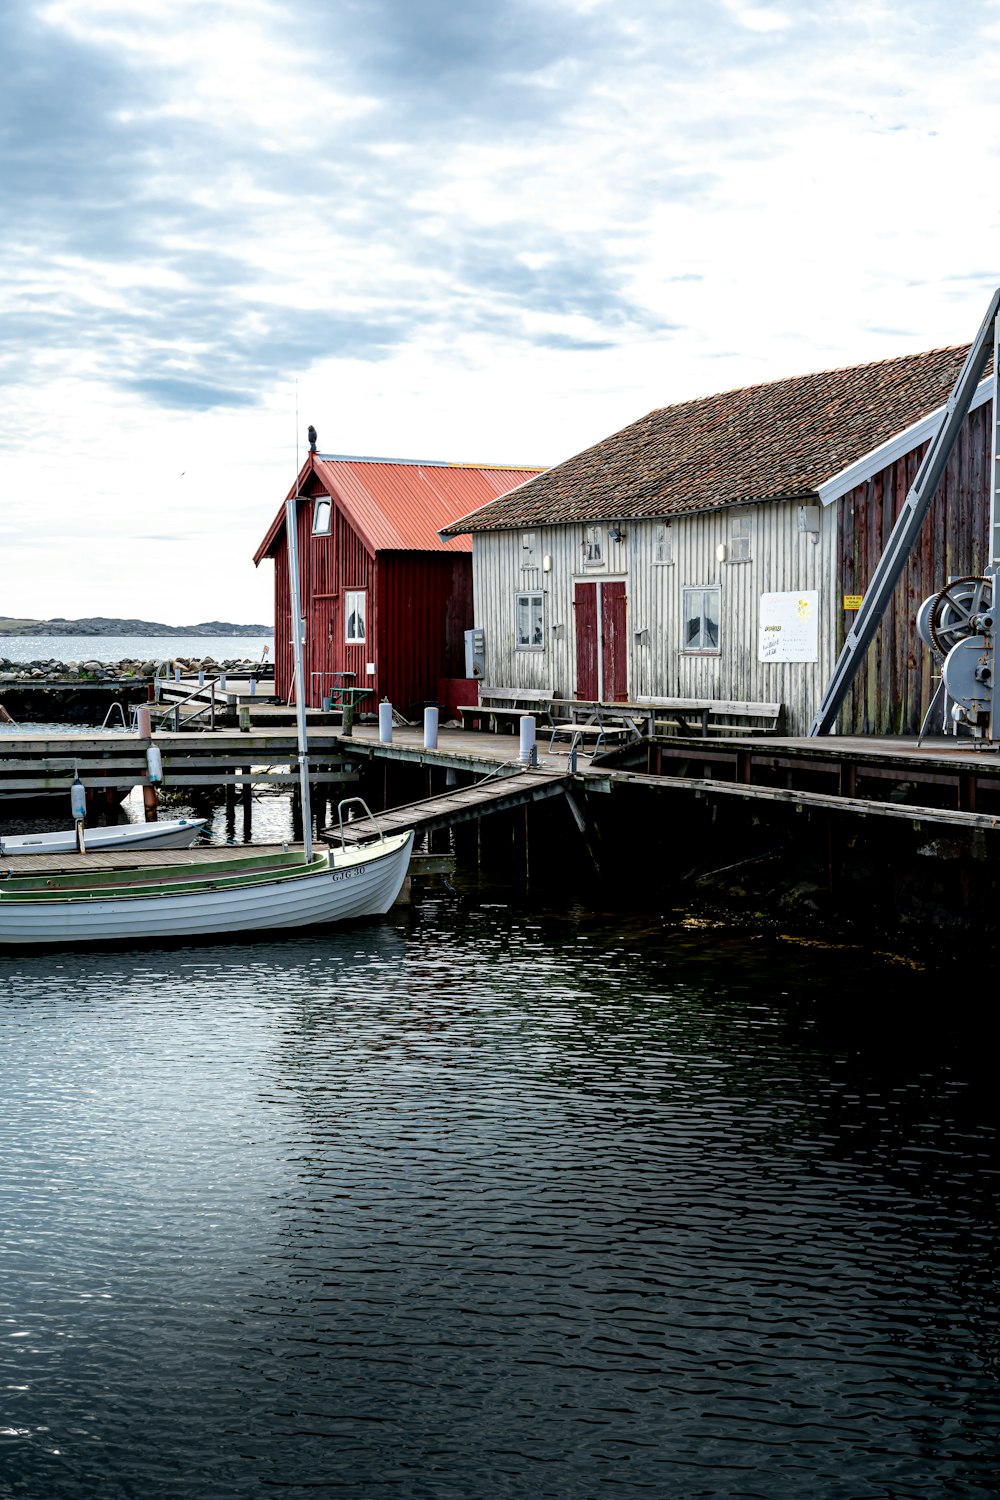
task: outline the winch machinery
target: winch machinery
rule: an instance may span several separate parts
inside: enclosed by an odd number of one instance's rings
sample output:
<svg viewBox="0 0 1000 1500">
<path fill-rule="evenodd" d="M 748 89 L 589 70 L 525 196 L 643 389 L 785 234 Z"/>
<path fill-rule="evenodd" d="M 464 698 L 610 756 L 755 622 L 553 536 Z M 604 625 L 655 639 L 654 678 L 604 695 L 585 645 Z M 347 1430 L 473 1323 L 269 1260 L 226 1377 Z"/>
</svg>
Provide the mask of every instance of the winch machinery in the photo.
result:
<svg viewBox="0 0 1000 1500">
<path fill-rule="evenodd" d="M 951 580 L 940 590 L 923 601 L 917 613 L 916 628 L 920 638 L 939 660 L 943 689 L 951 703 L 950 714 L 954 723 L 968 725 L 975 738 L 994 739 L 993 725 L 1000 731 L 1000 682 L 996 668 L 996 646 L 993 601 L 996 596 L 994 575 L 960 577 Z"/>
</svg>

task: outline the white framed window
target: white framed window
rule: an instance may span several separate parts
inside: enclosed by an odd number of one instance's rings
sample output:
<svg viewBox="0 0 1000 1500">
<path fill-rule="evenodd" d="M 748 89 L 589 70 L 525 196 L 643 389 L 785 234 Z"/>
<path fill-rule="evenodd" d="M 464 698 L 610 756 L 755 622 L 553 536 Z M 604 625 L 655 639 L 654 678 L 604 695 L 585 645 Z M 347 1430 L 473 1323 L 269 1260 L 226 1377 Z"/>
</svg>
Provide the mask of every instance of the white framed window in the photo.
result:
<svg viewBox="0 0 1000 1500">
<path fill-rule="evenodd" d="M 721 592 L 718 586 L 703 587 L 685 587 L 682 591 L 682 651 L 718 653 L 720 638 Z"/>
<path fill-rule="evenodd" d="M 361 644 L 367 640 L 366 618 L 366 591 L 345 591 L 345 644 Z"/>
<path fill-rule="evenodd" d="M 653 560 L 655 564 L 666 565 L 672 564 L 674 560 L 672 529 L 669 521 L 655 523 L 654 528 L 653 551 Z"/>
<path fill-rule="evenodd" d="M 751 560 L 751 519 L 747 516 L 736 516 L 732 517 L 728 562 L 746 562 Z"/>
<path fill-rule="evenodd" d="M 517 593 L 515 609 L 515 643 L 518 650 L 544 650 L 543 595 L 541 591 Z"/>
<path fill-rule="evenodd" d="M 586 525 L 584 529 L 583 542 L 583 557 L 585 565 L 592 566 L 598 566 L 603 565 L 604 557 L 604 528 L 599 525 Z"/>
<path fill-rule="evenodd" d="M 332 516 L 332 502 L 329 496 L 320 496 L 315 498 L 313 511 L 312 536 L 327 536 L 331 534 Z"/>
</svg>

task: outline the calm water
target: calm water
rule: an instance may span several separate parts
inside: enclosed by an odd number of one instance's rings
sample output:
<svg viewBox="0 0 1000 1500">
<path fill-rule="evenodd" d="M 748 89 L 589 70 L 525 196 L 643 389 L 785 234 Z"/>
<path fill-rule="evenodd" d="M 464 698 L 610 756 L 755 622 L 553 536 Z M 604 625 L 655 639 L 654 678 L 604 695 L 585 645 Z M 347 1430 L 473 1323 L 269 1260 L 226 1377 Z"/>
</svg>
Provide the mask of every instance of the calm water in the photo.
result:
<svg viewBox="0 0 1000 1500">
<path fill-rule="evenodd" d="M 0 635 L 0 656 L 16 663 L 52 659 L 62 662 L 140 660 L 168 661 L 176 657 L 198 659 L 209 656 L 218 661 L 236 659 L 260 662 L 266 644 L 268 661 L 273 661 L 273 635 L 265 634 L 259 637 L 129 636 L 104 637 L 56 636 L 17 637 Z"/>
<path fill-rule="evenodd" d="M 495 893 L 441 888 L 383 922 L 330 936 L 240 946 L 0 960 L 4 1232 L 0 1275 L 3 1402 L 0 1495 L 38 1500 L 220 1500 L 278 1493 L 425 1500 L 490 1498 L 996 1496 L 1000 1462 L 997 1131 L 994 1066 L 968 1016 L 915 969 L 858 951 L 575 910 L 545 917 L 497 904 Z"/>
</svg>

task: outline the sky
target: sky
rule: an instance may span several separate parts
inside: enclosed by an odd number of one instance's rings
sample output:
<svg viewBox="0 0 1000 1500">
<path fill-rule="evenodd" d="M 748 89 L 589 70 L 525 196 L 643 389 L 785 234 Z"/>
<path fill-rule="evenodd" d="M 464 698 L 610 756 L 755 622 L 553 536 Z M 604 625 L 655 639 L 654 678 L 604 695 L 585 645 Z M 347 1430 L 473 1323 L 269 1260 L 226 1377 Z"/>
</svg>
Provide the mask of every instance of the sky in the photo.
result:
<svg viewBox="0 0 1000 1500">
<path fill-rule="evenodd" d="M 1000 5 L 979 0 L 811 0 L 463 0 L 0 0 L 0 616 L 132 616 L 171 624 L 272 619 L 272 564 L 251 561 L 304 456 L 311 422 L 323 452 L 508 464 L 554 465 L 659 406 L 743 385 L 971 340 L 1000 278 L 1000 106 L 995 85 Z"/>
</svg>

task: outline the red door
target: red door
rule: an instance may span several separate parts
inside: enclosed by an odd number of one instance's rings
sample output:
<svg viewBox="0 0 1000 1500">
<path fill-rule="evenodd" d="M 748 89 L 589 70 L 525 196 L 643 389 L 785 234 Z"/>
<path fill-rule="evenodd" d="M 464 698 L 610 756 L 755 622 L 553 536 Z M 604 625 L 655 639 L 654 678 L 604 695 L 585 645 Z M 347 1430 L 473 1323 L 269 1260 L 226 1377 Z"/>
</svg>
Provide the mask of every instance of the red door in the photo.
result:
<svg viewBox="0 0 1000 1500">
<path fill-rule="evenodd" d="M 611 581 L 600 584 L 600 608 L 599 612 L 602 653 L 602 701 L 610 702 L 627 701 L 627 659 L 626 594 L 624 581 Z"/>
<path fill-rule="evenodd" d="M 578 700 L 595 701 L 599 696 L 598 613 L 597 584 L 576 582 L 574 600 L 576 646 L 576 678 L 575 695 Z"/>
<path fill-rule="evenodd" d="M 579 700 L 626 701 L 628 696 L 627 673 L 627 602 L 624 581 L 595 582 L 575 584 L 576 656 L 576 695 Z"/>
</svg>

